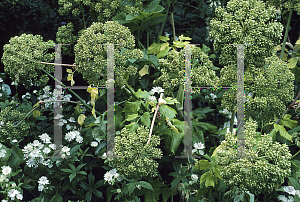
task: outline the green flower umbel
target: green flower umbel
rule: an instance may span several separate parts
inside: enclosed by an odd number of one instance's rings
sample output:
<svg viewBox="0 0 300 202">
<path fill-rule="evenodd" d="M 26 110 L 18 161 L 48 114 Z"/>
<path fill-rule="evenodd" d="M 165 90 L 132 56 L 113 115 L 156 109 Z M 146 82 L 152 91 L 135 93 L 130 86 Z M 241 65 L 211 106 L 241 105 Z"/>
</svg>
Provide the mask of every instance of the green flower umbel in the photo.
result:
<svg viewBox="0 0 300 202">
<path fill-rule="evenodd" d="M 127 128 L 123 128 L 120 132 L 116 132 L 115 141 L 115 154 L 117 157 L 113 159 L 113 164 L 115 164 L 118 171 L 119 171 L 127 177 L 129 178 L 147 176 L 153 177 L 157 176 L 157 172 L 158 164 L 154 159 L 160 159 L 162 156 L 162 151 L 157 147 L 160 142 L 160 137 L 152 134 L 151 139 L 148 145 L 146 144 L 149 137 L 149 129 L 143 126 L 138 128 L 136 133 L 131 131 Z"/>
</svg>

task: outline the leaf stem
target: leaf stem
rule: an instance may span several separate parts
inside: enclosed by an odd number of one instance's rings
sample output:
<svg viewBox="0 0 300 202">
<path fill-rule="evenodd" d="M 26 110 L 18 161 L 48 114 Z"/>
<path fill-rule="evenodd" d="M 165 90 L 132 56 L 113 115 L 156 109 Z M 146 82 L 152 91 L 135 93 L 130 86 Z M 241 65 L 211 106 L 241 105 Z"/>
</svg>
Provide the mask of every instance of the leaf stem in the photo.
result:
<svg viewBox="0 0 300 202">
<path fill-rule="evenodd" d="M 283 60 L 284 50 L 285 50 L 286 42 L 288 36 L 289 28 L 292 16 L 293 9 L 291 8 L 290 7 L 290 11 L 287 24 L 286 26 L 284 38 L 282 47 L 280 57 L 281 60 Z"/>
<path fill-rule="evenodd" d="M 159 104 L 158 102 L 156 109 L 152 122 L 149 134 L 149 138 L 146 144 L 147 146 L 149 144 L 151 137 L 154 125 L 155 119 L 159 108 Z M 160 96 L 161 100 L 163 96 L 163 93 L 161 93 Z"/>
<path fill-rule="evenodd" d="M 81 12 L 82 10 L 82 15 L 83 19 L 84 29 L 86 29 L 86 24 L 85 19 L 84 10 L 82 4 L 82 2 L 80 2 Z"/>
</svg>

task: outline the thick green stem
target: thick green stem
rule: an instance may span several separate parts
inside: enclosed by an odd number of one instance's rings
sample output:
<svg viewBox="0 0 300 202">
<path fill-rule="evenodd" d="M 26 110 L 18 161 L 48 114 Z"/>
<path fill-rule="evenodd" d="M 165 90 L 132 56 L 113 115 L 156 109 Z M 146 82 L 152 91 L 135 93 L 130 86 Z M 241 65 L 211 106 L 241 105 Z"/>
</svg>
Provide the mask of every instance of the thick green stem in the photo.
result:
<svg viewBox="0 0 300 202">
<path fill-rule="evenodd" d="M 149 46 L 149 44 L 150 32 L 148 30 L 147 32 L 147 50 Z"/>
<path fill-rule="evenodd" d="M 285 50 L 286 42 L 288 36 L 289 28 L 292 16 L 293 9 L 291 8 L 290 7 L 290 11 L 287 24 L 286 26 L 284 38 L 281 51 L 280 58 L 282 60 L 283 60 L 284 50 Z"/>
<path fill-rule="evenodd" d="M 82 4 L 82 2 L 80 2 L 81 12 L 82 10 L 82 15 L 83 19 L 84 29 L 86 29 L 86 24 L 85 19 L 84 10 Z"/>
<path fill-rule="evenodd" d="M 174 41 L 176 41 L 175 27 L 174 18 L 173 12 L 172 11 L 171 16 L 172 25 L 173 35 Z"/>
<path fill-rule="evenodd" d="M 162 31 L 163 33 L 164 26 L 168 17 L 169 10 L 170 6 L 170 1 L 168 0 L 168 6 L 166 14 L 166 17 L 162 24 L 161 30 L 160 31 L 159 36 L 162 36 Z"/>
<path fill-rule="evenodd" d="M 84 106 L 91 110 L 92 110 L 92 107 L 91 107 L 84 102 L 81 98 L 81 97 L 77 95 L 74 91 L 69 88 L 64 84 L 49 73 L 43 69 L 40 69 L 50 77 L 54 79 L 54 80 L 58 82 L 63 86 L 67 88 L 73 95 L 79 99 Z M 101 116 L 101 113 L 95 110 L 95 113 L 100 116 Z"/>
</svg>

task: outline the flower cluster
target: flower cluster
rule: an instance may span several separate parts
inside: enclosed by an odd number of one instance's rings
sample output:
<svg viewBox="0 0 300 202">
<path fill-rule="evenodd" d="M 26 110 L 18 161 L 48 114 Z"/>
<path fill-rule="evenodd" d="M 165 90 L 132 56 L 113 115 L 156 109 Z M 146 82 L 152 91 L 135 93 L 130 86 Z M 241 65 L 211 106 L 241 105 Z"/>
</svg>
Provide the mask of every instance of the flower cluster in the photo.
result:
<svg viewBox="0 0 300 202">
<path fill-rule="evenodd" d="M 0 176 L 0 186 L 5 190 L 0 192 L 4 193 L 8 193 L 7 194 L 6 200 L 4 198 L 2 201 L 14 200 L 18 201 L 23 199 L 22 188 L 12 181 L 9 181 L 10 175 L 12 174 L 12 170 L 10 166 L 2 166 L 2 173 Z"/>
<path fill-rule="evenodd" d="M 105 173 L 104 178 L 104 180 L 110 184 L 111 185 L 113 185 L 114 184 L 116 179 L 119 181 L 121 181 L 124 179 L 117 173 L 116 169 L 113 169 Z"/>
<path fill-rule="evenodd" d="M 92 21 L 104 22 L 109 20 L 119 12 L 125 12 L 126 14 L 133 13 L 131 14 L 136 14 L 142 11 L 143 9 L 143 5 L 142 1 L 138 0 L 130 0 L 125 4 L 120 0 L 103 0 L 99 2 L 100 1 L 92 0 L 84 0 L 80 1 L 76 0 L 59 0 L 58 3 L 60 7 L 58 12 L 62 15 L 66 15 L 72 12 L 72 13 L 76 18 L 81 12 L 80 8 L 81 9 L 83 9 L 83 5 L 89 9 L 90 10 L 88 10 L 91 16 L 94 20 Z"/>
<path fill-rule="evenodd" d="M 294 93 L 294 84 L 293 82 L 295 78 L 294 74 L 287 68 L 287 64 L 274 55 L 270 57 L 266 58 L 264 67 L 258 68 L 249 68 L 245 73 L 245 90 L 248 95 L 246 100 L 245 98 L 245 119 L 247 120 L 251 117 L 257 121 L 260 128 L 262 128 L 262 124 L 265 124 L 274 119 L 274 117 L 281 117 L 285 110 L 287 104 L 293 100 Z M 220 86 L 231 86 L 236 85 L 237 74 L 236 73 L 236 67 L 232 65 L 226 67 L 221 70 L 221 77 L 218 84 Z M 232 89 L 225 92 L 221 101 L 222 107 L 226 108 L 231 112 L 237 104 L 236 95 L 236 89 Z"/>
<path fill-rule="evenodd" d="M 39 142 L 38 140 L 34 140 L 33 143 L 30 143 L 25 146 L 22 150 L 24 153 L 24 160 L 26 160 L 26 164 L 28 167 L 32 167 L 36 168 L 38 167 L 40 163 L 45 166 L 47 166 L 50 168 L 54 167 L 53 166 L 53 162 L 51 158 L 47 159 L 49 160 L 45 160 L 45 156 L 50 156 L 50 152 L 51 152 L 56 149 L 56 145 L 51 143 L 50 139 L 52 139 L 48 136 L 49 135 L 45 133 L 39 136 L 43 143 Z"/>
<path fill-rule="evenodd" d="M 138 49 L 133 49 L 135 46 L 135 39 L 128 28 L 113 21 L 109 21 L 105 23 L 94 23 L 81 34 L 75 47 L 75 59 L 77 71 L 82 74 L 84 79 L 92 86 L 106 85 L 107 77 L 106 79 L 107 71 L 106 67 L 107 63 L 107 53 L 108 43 L 121 45 L 114 45 L 114 53 L 111 52 L 111 55 L 114 55 L 116 68 L 115 73 L 116 85 L 121 87 L 125 84 L 123 80 L 125 72 L 130 76 L 137 74 L 137 68 L 132 62 L 143 58 L 143 52 Z"/>
<path fill-rule="evenodd" d="M 72 53 L 71 50 L 72 46 L 71 45 L 75 43 L 77 38 L 77 37 L 73 35 L 74 30 L 73 29 L 73 25 L 71 22 L 66 25 L 64 25 L 58 28 L 58 32 L 56 34 L 56 42 L 60 44 L 70 44 L 70 46 L 63 46 L 61 47 L 62 51 L 62 53 L 66 55 L 70 55 L 71 57 Z"/>
<path fill-rule="evenodd" d="M 40 177 L 38 182 L 39 186 L 38 184 L 38 190 L 40 191 L 44 191 L 42 190 L 48 189 L 48 186 L 46 186 L 50 184 L 49 181 L 46 176 L 41 176 L 43 177 Z"/>
<path fill-rule="evenodd" d="M 25 122 L 19 123 L 21 121 L 25 118 L 26 114 L 20 112 L 16 110 L 12 110 L 12 106 L 9 106 L 1 110 L 0 117 L 0 142 L 4 143 L 5 145 L 9 145 L 10 141 L 11 141 L 15 139 L 19 140 L 20 139 L 27 136 L 29 133 L 30 126 Z M 18 126 L 16 125 L 19 124 Z"/>
<path fill-rule="evenodd" d="M 152 135 L 149 144 L 146 144 L 149 137 L 149 129 L 144 126 L 140 126 L 135 132 L 131 132 L 128 128 L 124 128 L 120 131 L 116 131 L 115 142 L 115 154 L 120 158 L 114 158 L 112 161 L 114 166 L 118 171 L 124 175 L 129 178 L 139 178 L 143 176 L 150 176 L 154 177 L 158 175 L 157 174 L 158 163 L 153 159 L 162 157 L 162 151 L 157 147 L 159 144 L 159 136 Z"/>
<path fill-rule="evenodd" d="M 196 143 L 193 145 L 195 149 L 192 150 L 192 153 L 195 153 L 200 155 L 204 155 L 204 151 L 203 150 L 205 147 L 203 143 L 199 142 L 200 143 Z"/>
<path fill-rule="evenodd" d="M 167 56 L 158 60 L 159 66 L 160 66 L 161 74 L 158 78 L 154 80 L 154 85 L 162 86 L 165 90 L 165 94 L 168 96 L 172 95 L 173 91 L 179 88 L 179 85 L 185 84 L 185 50 L 183 49 L 179 51 L 173 50 L 169 51 Z M 218 79 L 215 73 L 211 68 L 213 67 L 213 63 L 210 61 L 208 56 L 198 47 L 193 47 L 191 51 L 192 55 L 193 67 L 191 71 L 191 79 L 192 83 L 191 86 L 215 86 Z M 201 89 L 193 89 L 192 93 L 199 93 Z"/>
<path fill-rule="evenodd" d="M 280 43 L 283 27 L 280 23 L 276 21 L 276 11 L 275 7 L 268 7 L 263 1 L 255 0 L 230 0 L 225 8 L 220 7 L 216 9 L 216 17 L 210 21 L 211 30 L 209 34 L 214 41 L 214 50 L 222 52 L 220 59 L 220 64 L 226 66 L 231 65 L 236 65 L 237 61 L 237 47 L 231 44 L 253 44 L 249 46 L 246 45 L 244 49 L 245 61 L 245 66 L 248 67 L 250 66 L 259 67 L 263 66 L 264 61 L 264 57 L 268 57 L 272 55 L 273 48 Z"/>
<path fill-rule="evenodd" d="M 267 193 L 272 192 L 276 184 L 282 184 L 287 177 L 291 175 L 291 164 L 289 160 L 292 156 L 287 145 L 277 142 L 273 143 L 272 139 L 268 134 L 260 135 L 256 134 L 257 125 L 256 121 L 249 120 L 251 121 L 246 121 L 245 128 L 245 143 L 244 152 L 245 156 L 239 159 L 236 155 L 236 135 L 229 132 L 225 135 L 225 139 L 216 149 L 213 156 L 215 156 L 218 165 L 222 166 L 221 175 L 228 187 L 237 186 L 243 191 L 249 191 L 254 194 Z"/>
<path fill-rule="evenodd" d="M 206 94 L 205 99 L 210 100 L 211 98 L 213 102 L 215 102 L 215 98 L 216 98 L 218 97 L 214 94 L 212 92 L 209 96 L 207 95 Z"/>
<path fill-rule="evenodd" d="M 78 143 L 82 143 L 83 141 L 83 140 L 82 136 L 81 136 L 79 131 L 72 131 L 68 132 L 65 136 L 65 139 L 69 142 L 70 142 L 75 139 L 76 139 L 77 144 Z"/>
<path fill-rule="evenodd" d="M 20 36 L 15 36 L 9 40 L 9 44 L 5 44 L 3 48 L 4 52 L 1 60 L 4 65 L 5 72 L 9 75 L 11 79 L 17 83 L 23 83 L 26 88 L 30 88 L 32 84 L 41 86 L 45 86 L 49 80 L 49 77 L 43 73 L 39 78 L 39 70 L 43 69 L 51 73 L 54 71 L 54 67 L 40 63 L 39 61 L 47 62 L 51 62 L 55 57 L 55 53 L 50 53 L 44 54 L 51 48 L 53 48 L 54 44 L 53 41 L 44 42 L 42 37 L 38 35 L 35 36 L 31 34 L 23 34 Z M 52 46 L 46 44 L 53 44 Z"/>
<path fill-rule="evenodd" d="M 197 183 L 198 179 L 198 175 L 194 174 L 192 174 L 191 177 L 191 181 L 189 181 L 190 186 L 191 185 Z"/>
</svg>

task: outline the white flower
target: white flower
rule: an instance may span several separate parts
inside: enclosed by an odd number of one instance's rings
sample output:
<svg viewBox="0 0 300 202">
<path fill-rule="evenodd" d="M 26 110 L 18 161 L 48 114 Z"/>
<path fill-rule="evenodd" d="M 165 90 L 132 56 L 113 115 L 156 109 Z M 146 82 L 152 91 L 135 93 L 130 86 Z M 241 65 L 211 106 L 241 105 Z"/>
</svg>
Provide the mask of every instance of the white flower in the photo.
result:
<svg viewBox="0 0 300 202">
<path fill-rule="evenodd" d="M 41 140 L 45 143 L 51 143 L 50 140 L 51 139 L 47 133 L 45 133 L 39 136 Z"/>
<path fill-rule="evenodd" d="M 67 124 L 66 127 L 66 128 L 68 131 L 73 127 L 71 125 Z"/>
<path fill-rule="evenodd" d="M 98 142 L 97 141 L 93 141 L 92 143 L 91 141 L 91 146 L 93 147 L 97 147 L 98 146 Z"/>
<path fill-rule="evenodd" d="M 13 200 L 14 200 L 16 195 L 19 194 L 19 191 L 15 189 L 11 189 L 10 191 L 9 189 L 8 196 Z"/>
<path fill-rule="evenodd" d="M 31 167 L 35 165 L 35 162 L 33 158 L 31 158 L 27 160 L 26 163 L 28 167 Z"/>
<path fill-rule="evenodd" d="M 41 178 L 40 176 L 38 183 L 44 185 L 49 184 L 49 181 L 46 176 L 42 176 Z"/>
<path fill-rule="evenodd" d="M 149 96 L 147 100 L 151 101 L 149 102 L 157 101 L 155 96 Z"/>
<path fill-rule="evenodd" d="M 210 96 L 214 99 L 218 97 L 214 94 L 212 93 L 211 93 Z"/>
<path fill-rule="evenodd" d="M 32 144 L 32 146 L 37 147 L 39 147 L 41 143 L 37 140 L 34 140 Z"/>
<path fill-rule="evenodd" d="M 44 185 L 40 184 L 38 186 L 38 190 L 41 191 L 44 189 Z"/>
<path fill-rule="evenodd" d="M 66 146 L 65 146 L 62 148 L 62 152 L 69 152 L 70 150 L 71 149 Z"/>
<path fill-rule="evenodd" d="M 82 143 L 83 142 L 83 138 L 79 135 L 76 136 L 76 140 L 78 143 Z"/>
<path fill-rule="evenodd" d="M 192 174 L 191 177 L 191 178 L 193 181 L 197 181 L 198 180 L 198 176 L 196 174 Z"/>
<path fill-rule="evenodd" d="M 283 195 L 279 195 L 278 198 L 278 200 L 285 202 L 287 202 L 287 198 Z"/>
<path fill-rule="evenodd" d="M 11 141 L 13 142 L 14 143 L 15 143 L 19 141 L 15 139 Z"/>
<path fill-rule="evenodd" d="M 45 147 L 43 151 L 43 153 L 47 154 L 51 152 L 51 150 L 47 147 Z"/>
<path fill-rule="evenodd" d="M 141 185 L 136 185 L 136 188 L 141 189 Z"/>
<path fill-rule="evenodd" d="M 113 176 L 110 172 L 106 172 L 104 176 L 105 181 L 109 182 L 113 180 Z"/>
<path fill-rule="evenodd" d="M 295 189 L 293 186 L 287 186 L 283 188 L 285 192 L 289 193 L 291 195 L 295 195 L 296 190 Z"/>
<path fill-rule="evenodd" d="M 165 32 L 165 35 L 167 38 L 170 34 L 167 32 Z"/>
<path fill-rule="evenodd" d="M 54 144 L 50 144 L 49 147 L 54 150 L 56 149 L 56 145 Z"/>
<path fill-rule="evenodd" d="M 5 157 L 6 151 L 5 149 L 1 149 L 0 154 L 1 159 L 3 157 Z"/>
<path fill-rule="evenodd" d="M 23 197 L 19 192 L 16 196 L 17 199 L 22 200 L 23 198 Z"/>
<path fill-rule="evenodd" d="M 6 180 L 7 179 L 5 175 L 0 175 L 0 183 Z"/>
<path fill-rule="evenodd" d="M 164 100 L 165 99 L 160 98 L 159 98 L 158 102 L 159 100 L 159 105 L 163 105 L 168 103 Z"/>
<path fill-rule="evenodd" d="M 297 195 L 300 199 L 300 191 L 298 190 L 295 191 L 295 195 Z"/>
<path fill-rule="evenodd" d="M 63 116 L 64 115 L 58 114 L 53 118 L 56 119 L 61 119 Z"/>
<path fill-rule="evenodd" d="M 6 200 L 1 200 L 1 202 L 9 202 Z"/>
<path fill-rule="evenodd" d="M 200 142 L 199 143 L 195 143 L 194 146 L 196 149 L 200 150 L 205 148 L 204 144 Z"/>
<path fill-rule="evenodd" d="M 31 157 L 36 158 L 41 156 L 40 151 L 39 149 L 34 149 L 30 154 Z"/>
<path fill-rule="evenodd" d="M 76 121 L 74 117 L 70 117 L 68 120 L 70 121 L 68 122 L 74 122 L 75 124 Z"/>
<path fill-rule="evenodd" d="M 69 132 L 65 135 L 65 139 L 70 142 L 70 141 L 74 140 L 77 135 L 76 135 L 75 131 L 71 131 Z"/>
<path fill-rule="evenodd" d="M 33 90 L 33 93 L 36 94 L 37 92 L 37 90 Z"/>
<path fill-rule="evenodd" d="M 200 155 L 204 155 L 204 152 L 202 150 L 198 150 Z"/>
<path fill-rule="evenodd" d="M 117 193 L 121 193 L 121 189 L 117 189 Z"/>
<path fill-rule="evenodd" d="M 288 196 L 288 198 L 287 202 L 294 202 L 294 197 L 290 196 Z"/>
<path fill-rule="evenodd" d="M 189 185 L 191 185 L 195 183 L 195 181 L 189 181 Z"/>
<path fill-rule="evenodd" d="M 8 166 L 3 166 L 2 169 L 2 173 L 5 175 L 9 175 L 11 172 L 11 168 Z"/>
<path fill-rule="evenodd" d="M 155 93 L 163 93 L 164 91 L 165 90 L 160 87 L 153 87 L 153 88 L 150 92 L 151 96 L 152 95 Z"/>
<path fill-rule="evenodd" d="M 3 82 L 3 80 L 4 79 L 0 78 L 0 82 Z"/>
</svg>

